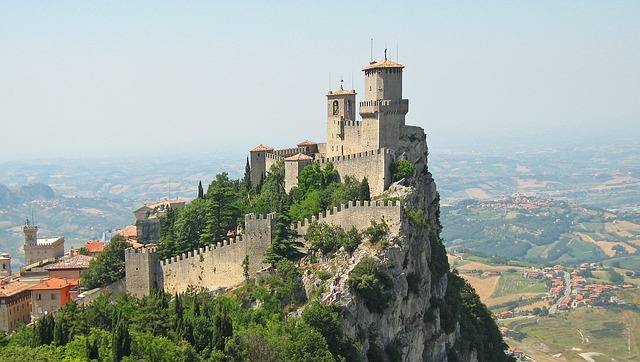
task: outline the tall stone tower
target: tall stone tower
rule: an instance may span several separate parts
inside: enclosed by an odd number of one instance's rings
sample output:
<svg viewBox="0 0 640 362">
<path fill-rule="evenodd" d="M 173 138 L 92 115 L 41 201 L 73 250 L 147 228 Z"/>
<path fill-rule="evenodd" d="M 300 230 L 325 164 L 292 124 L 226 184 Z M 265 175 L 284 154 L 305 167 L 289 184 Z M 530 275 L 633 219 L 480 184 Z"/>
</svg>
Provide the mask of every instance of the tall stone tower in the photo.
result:
<svg viewBox="0 0 640 362">
<path fill-rule="evenodd" d="M 327 131 L 326 156 L 330 157 L 348 154 L 357 152 L 360 150 L 352 150 L 353 141 L 350 136 L 352 136 L 348 130 L 356 125 L 355 109 L 356 105 L 356 92 L 353 90 L 344 90 L 342 86 L 336 91 L 330 91 L 327 95 Z"/>
<path fill-rule="evenodd" d="M 359 103 L 360 114 L 362 118 L 363 146 L 367 149 L 373 149 L 386 148 L 395 150 L 398 146 L 400 136 L 405 125 L 405 117 L 408 112 L 408 99 L 402 99 L 402 74 L 404 66 L 387 59 L 385 54 L 385 59 L 381 61 L 372 61 L 369 66 L 363 68 L 365 75 L 365 100 Z"/>
</svg>

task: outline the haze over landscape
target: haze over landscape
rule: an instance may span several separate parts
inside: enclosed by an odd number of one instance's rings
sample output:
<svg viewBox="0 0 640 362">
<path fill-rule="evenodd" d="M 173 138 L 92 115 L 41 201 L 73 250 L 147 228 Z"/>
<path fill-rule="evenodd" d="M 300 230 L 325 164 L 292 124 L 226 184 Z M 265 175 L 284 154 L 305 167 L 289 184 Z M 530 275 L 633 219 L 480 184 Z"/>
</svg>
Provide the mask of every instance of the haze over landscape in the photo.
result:
<svg viewBox="0 0 640 362">
<path fill-rule="evenodd" d="M 324 139 L 324 93 L 343 79 L 345 88 L 353 87 L 362 95 L 361 69 L 370 59 L 372 38 L 374 59 L 381 59 L 386 47 L 389 58 L 407 66 L 403 94 L 412 100 L 408 120 L 426 129 L 432 149 L 458 147 L 468 148 L 507 143 L 555 146 L 567 141 L 588 139 L 598 141 L 638 134 L 640 107 L 640 3 L 632 1 L 602 2 L 549 2 L 517 3 L 491 3 L 409 2 L 393 6 L 387 2 L 264 3 L 260 2 L 216 3 L 205 2 L 156 4 L 148 2 L 72 3 L 3 2 L 0 6 L 0 124 L 0 161 L 61 157 L 80 158 L 140 155 L 242 153 L 267 139 L 272 147 L 290 146 L 291 140 Z"/>
</svg>

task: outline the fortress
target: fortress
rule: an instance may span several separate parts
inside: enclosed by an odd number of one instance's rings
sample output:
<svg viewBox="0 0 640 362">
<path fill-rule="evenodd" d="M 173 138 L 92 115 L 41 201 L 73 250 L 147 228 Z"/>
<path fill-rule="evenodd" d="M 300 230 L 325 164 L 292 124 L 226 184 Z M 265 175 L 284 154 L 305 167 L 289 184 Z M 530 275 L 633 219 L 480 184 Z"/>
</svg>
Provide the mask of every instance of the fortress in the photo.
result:
<svg viewBox="0 0 640 362">
<path fill-rule="evenodd" d="M 285 161 L 285 189 L 288 193 L 297 184 L 297 177 L 305 166 L 318 161 L 322 167 L 330 161 L 341 178 L 350 176 L 358 180 L 367 178 L 372 196 L 381 194 L 391 185 L 391 166 L 397 157 L 402 157 L 407 145 L 416 140 L 426 140 L 423 128 L 405 125 L 405 117 L 408 111 L 408 100 L 402 98 L 402 75 L 404 66 L 389 60 L 385 58 L 380 61 L 372 61 L 363 69 L 365 77 L 365 100 L 359 103 L 360 120 L 356 119 L 356 90 L 343 90 L 329 91 L 327 95 L 327 143 L 304 141 L 292 148 L 276 150 L 262 144 L 250 150 L 250 175 L 252 184 L 256 185 L 276 162 Z M 155 249 L 127 250 L 125 257 L 127 290 L 138 296 L 146 295 L 153 287 L 162 288 L 170 293 L 183 292 L 190 286 L 212 289 L 235 287 L 267 266 L 262 261 L 272 239 L 276 215 L 257 216 L 250 214 L 245 216 L 244 234 L 212 245 L 161 261 Z M 335 208 L 294 226 L 300 235 L 304 235 L 310 223 L 314 221 L 338 225 L 346 229 L 354 226 L 360 231 L 366 229 L 372 220 L 385 220 L 392 233 L 397 233 L 402 216 L 401 202 L 362 202 L 357 201 Z"/>
</svg>

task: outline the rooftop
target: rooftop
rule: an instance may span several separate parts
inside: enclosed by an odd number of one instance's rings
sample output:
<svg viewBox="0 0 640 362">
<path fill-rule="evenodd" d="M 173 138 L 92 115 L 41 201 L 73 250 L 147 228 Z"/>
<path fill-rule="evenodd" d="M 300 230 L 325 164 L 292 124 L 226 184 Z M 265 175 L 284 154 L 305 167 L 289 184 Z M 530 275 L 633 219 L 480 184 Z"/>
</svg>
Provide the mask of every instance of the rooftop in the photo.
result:
<svg viewBox="0 0 640 362">
<path fill-rule="evenodd" d="M 38 284 L 28 289 L 32 291 L 35 290 L 58 290 L 66 287 L 72 285 L 69 281 L 64 279 L 58 278 L 45 278 Z"/>
<path fill-rule="evenodd" d="M 2 284 L 0 286 L 0 298 L 7 297 L 14 295 L 28 289 L 30 285 L 26 283 L 19 281 L 14 281 L 14 282 Z"/>
<path fill-rule="evenodd" d="M 296 155 L 285 158 L 285 161 L 297 161 L 308 160 L 312 160 L 313 158 L 307 155 L 300 153 L 296 154 Z"/>
<path fill-rule="evenodd" d="M 93 257 L 89 256 L 82 255 L 78 255 L 58 262 L 45 267 L 45 270 L 52 270 L 75 269 L 84 269 L 89 267 L 89 261 L 93 259 Z"/>
<path fill-rule="evenodd" d="M 88 252 L 93 253 L 98 253 L 103 251 L 104 247 L 105 246 L 103 242 L 99 240 L 95 241 L 90 241 L 85 244 L 84 247 Z"/>
<path fill-rule="evenodd" d="M 51 245 L 55 243 L 57 241 L 62 239 L 62 237 L 51 237 L 49 238 L 38 238 L 37 241 L 37 245 Z"/>
<path fill-rule="evenodd" d="M 404 68 L 404 66 L 398 63 L 392 61 L 385 58 L 384 60 L 378 61 L 371 61 L 369 66 L 366 67 L 362 69 L 363 71 L 368 70 L 382 68 Z"/>
<path fill-rule="evenodd" d="M 250 150 L 250 152 L 267 151 L 273 151 L 273 148 L 270 147 L 263 144 L 261 144 Z"/>
</svg>

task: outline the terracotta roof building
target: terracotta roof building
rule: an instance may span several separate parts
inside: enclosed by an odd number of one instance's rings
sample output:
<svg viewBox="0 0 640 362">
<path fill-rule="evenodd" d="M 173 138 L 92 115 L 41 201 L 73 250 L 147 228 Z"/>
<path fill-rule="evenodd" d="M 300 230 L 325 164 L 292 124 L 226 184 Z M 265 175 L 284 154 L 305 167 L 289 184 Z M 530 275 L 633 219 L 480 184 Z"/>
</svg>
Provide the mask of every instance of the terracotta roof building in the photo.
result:
<svg viewBox="0 0 640 362">
<path fill-rule="evenodd" d="M 75 280 L 57 278 L 45 278 L 38 284 L 29 288 L 31 293 L 32 305 L 32 313 L 33 317 L 38 318 L 46 314 L 54 312 L 67 303 L 71 298 L 70 291 L 73 286 L 78 284 Z"/>
<path fill-rule="evenodd" d="M 79 255 L 63 260 L 45 267 L 45 268 L 49 273 L 49 278 L 70 278 L 79 279 L 83 271 L 89 267 L 89 262 L 94 258 L 91 256 L 82 255 Z"/>
<path fill-rule="evenodd" d="M 14 330 L 17 323 L 22 322 L 26 324 L 30 323 L 31 301 L 31 294 L 29 291 L 29 284 L 19 281 L 15 281 L 7 283 L 4 280 L 0 282 L 0 329 L 6 333 L 10 333 Z"/>
</svg>

